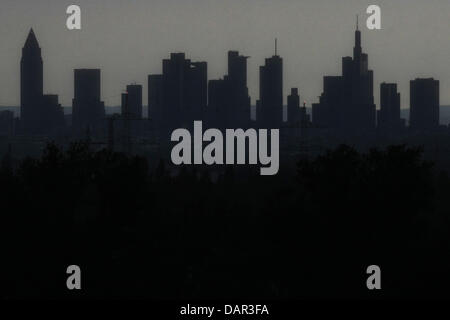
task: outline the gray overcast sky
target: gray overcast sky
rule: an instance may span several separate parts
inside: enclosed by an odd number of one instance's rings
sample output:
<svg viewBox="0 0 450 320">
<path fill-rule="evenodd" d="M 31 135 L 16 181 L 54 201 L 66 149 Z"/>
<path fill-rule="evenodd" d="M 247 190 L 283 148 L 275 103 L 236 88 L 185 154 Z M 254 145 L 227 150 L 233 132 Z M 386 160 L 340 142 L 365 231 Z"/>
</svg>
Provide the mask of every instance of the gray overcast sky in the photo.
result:
<svg viewBox="0 0 450 320">
<path fill-rule="evenodd" d="M 59 94 L 62 105 L 70 105 L 73 94 L 73 68 L 102 68 L 102 95 L 107 105 L 120 105 L 119 96 L 126 84 L 136 82 L 144 85 L 144 105 L 147 100 L 147 74 L 161 73 L 161 60 L 171 52 L 184 51 L 191 60 L 208 61 L 208 79 L 221 78 L 226 72 L 226 56 L 229 48 L 250 56 L 248 81 L 253 105 L 258 96 L 259 67 L 274 51 L 274 38 L 278 37 L 279 53 L 284 59 L 284 88 L 286 95 L 292 87 L 299 87 L 301 98 L 309 104 L 316 101 L 322 90 L 322 76 L 341 74 L 341 57 L 352 54 L 355 15 L 360 14 L 363 33 L 363 50 L 369 54 L 369 64 L 375 75 L 375 96 L 378 105 L 379 82 L 398 82 L 402 97 L 402 107 L 409 107 L 409 80 L 418 77 L 435 77 L 441 81 L 441 104 L 450 104 L 450 0 L 210 0 L 0 0 L 0 105 L 19 105 L 19 75 L 21 50 L 30 26 L 34 28 L 42 49 L 44 62 L 44 91 Z M 369 4 L 379 4 L 382 10 L 382 30 L 370 31 L 365 27 L 366 9 Z M 70 31 L 66 29 L 66 8 L 71 4 L 78 4 L 82 10 L 82 31 Z"/>
</svg>

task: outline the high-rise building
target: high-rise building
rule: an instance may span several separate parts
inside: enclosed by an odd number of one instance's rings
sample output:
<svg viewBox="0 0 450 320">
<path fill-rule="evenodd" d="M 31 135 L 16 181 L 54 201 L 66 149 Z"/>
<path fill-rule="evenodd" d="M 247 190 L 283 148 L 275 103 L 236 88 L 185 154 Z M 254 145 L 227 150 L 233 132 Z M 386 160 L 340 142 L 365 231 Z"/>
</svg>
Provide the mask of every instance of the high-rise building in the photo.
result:
<svg viewBox="0 0 450 320">
<path fill-rule="evenodd" d="M 292 125 L 296 125 L 299 124 L 300 120 L 300 112 L 301 114 L 300 105 L 300 97 L 298 93 L 298 88 L 293 88 L 291 89 L 291 93 L 287 98 L 287 117 L 288 123 Z"/>
<path fill-rule="evenodd" d="M 410 127 L 416 130 L 433 129 L 439 127 L 439 112 L 440 102 L 439 81 L 432 78 L 424 79 L 419 78 L 414 80 L 410 81 Z"/>
<path fill-rule="evenodd" d="M 377 119 L 378 128 L 384 132 L 389 133 L 397 130 L 402 127 L 402 122 L 400 116 L 400 93 L 397 92 L 397 84 L 393 83 L 382 83 L 380 86 L 380 108 Z"/>
<path fill-rule="evenodd" d="M 228 60 L 229 102 L 229 111 L 232 115 L 228 118 L 233 121 L 229 125 L 230 128 L 235 127 L 248 127 L 250 120 L 250 109 L 251 99 L 249 95 L 247 84 L 247 61 L 249 57 L 247 56 L 240 55 L 238 51 L 228 51 Z"/>
<path fill-rule="evenodd" d="M 228 74 L 222 79 L 209 81 L 208 88 L 208 109 L 210 117 L 216 127 L 223 128 L 241 128 L 248 127 L 250 122 L 250 106 L 251 100 L 248 93 L 247 80 L 247 61 L 248 57 L 240 55 L 238 51 L 228 51 Z"/>
<path fill-rule="evenodd" d="M 21 68 L 21 125 L 23 133 L 28 134 L 54 134 L 59 129 L 64 128 L 64 118 L 63 111 L 59 103 L 57 95 L 43 95 L 43 62 L 41 52 L 38 41 L 32 28 L 29 33 L 22 51 Z"/>
<path fill-rule="evenodd" d="M 32 28 L 29 33 L 22 51 L 21 68 L 21 120 L 23 129 L 25 133 L 35 133 L 39 128 L 39 111 L 43 94 L 43 62 L 41 54 L 41 49 L 35 35 L 35 34 Z"/>
<path fill-rule="evenodd" d="M 104 104 L 101 100 L 101 73 L 100 69 L 76 69 L 74 72 L 74 93 L 75 91 L 73 102 L 73 128 L 76 134 L 80 134 L 82 135 L 88 131 L 92 134 L 100 134 L 104 128 L 105 122 L 105 109 Z"/>
<path fill-rule="evenodd" d="M 368 55 L 362 52 L 361 41 L 361 32 L 357 26 L 355 33 L 355 45 L 353 51 L 353 57 L 344 57 L 342 60 L 342 76 L 336 77 L 324 77 L 324 90 L 319 103 L 313 106 L 321 110 L 313 110 L 313 122 L 317 125 L 341 130 L 343 132 L 353 134 L 357 134 L 363 131 L 374 130 L 376 122 L 376 108 L 374 103 L 373 88 L 373 71 L 368 69 Z"/>
<path fill-rule="evenodd" d="M 203 112 L 205 111 L 207 104 L 207 62 L 191 62 L 189 67 L 186 73 L 186 85 L 185 106 L 186 110 L 184 122 L 191 126 L 194 120 L 202 120 L 203 116 Z"/>
<path fill-rule="evenodd" d="M 283 119 L 283 60 L 277 53 L 277 49 L 275 44 L 275 55 L 265 60 L 265 65 L 260 67 L 260 97 L 259 101 L 260 107 L 257 116 L 257 120 L 262 128 L 278 128 L 281 126 Z"/>
<path fill-rule="evenodd" d="M 124 122 L 124 126 L 125 134 L 135 136 L 143 134 L 143 121 L 139 121 L 143 119 L 142 91 L 142 85 L 133 84 L 126 87 L 126 93 L 122 93 L 121 110 L 121 115 Z"/>
<path fill-rule="evenodd" d="M 240 55 L 238 51 L 228 51 L 228 75 L 230 79 L 233 83 L 233 86 L 245 92 L 245 88 L 247 87 L 247 59 L 250 57 Z"/>
<path fill-rule="evenodd" d="M 183 127 L 188 128 L 192 127 L 194 120 L 201 120 L 207 101 L 207 66 L 206 62 L 202 62 L 192 63 L 189 59 L 185 59 L 185 53 L 172 53 L 169 59 L 163 60 L 162 91 L 162 122 L 165 128 L 174 128 Z"/>
<path fill-rule="evenodd" d="M 339 128 L 340 123 L 341 123 L 345 114 L 342 110 L 343 92 L 344 91 L 343 84 L 343 77 L 339 76 L 325 76 L 323 79 L 323 86 L 324 90 L 320 98 L 319 103 L 313 104 L 313 122 L 316 126 L 324 128 Z"/>
<path fill-rule="evenodd" d="M 133 84 L 126 87 L 126 94 L 122 95 L 121 113 L 123 117 L 128 117 L 134 119 L 142 119 L 143 117 L 142 91 L 142 85 Z M 126 95 L 127 99 L 123 99 Z M 125 105 L 125 101 L 127 102 Z"/>
</svg>

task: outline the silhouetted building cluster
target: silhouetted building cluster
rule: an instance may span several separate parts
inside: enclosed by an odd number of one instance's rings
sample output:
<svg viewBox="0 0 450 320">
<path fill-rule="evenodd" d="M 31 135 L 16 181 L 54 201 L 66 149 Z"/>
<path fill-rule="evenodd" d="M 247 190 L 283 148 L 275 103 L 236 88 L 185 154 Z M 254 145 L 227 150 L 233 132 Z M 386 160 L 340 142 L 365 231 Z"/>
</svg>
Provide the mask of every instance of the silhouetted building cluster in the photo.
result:
<svg viewBox="0 0 450 320">
<path fill-rule="evenodd" d="M 400 94 L 395 83 L 382 83 L 380 87 L 380 109 L 376 111 L 373 92 L 373 72 L 368 65 L 368 55 L 362 51 L 360 31 L 357 24 L 353 57 L 342 57 L 342 76 L 325 76 L 323 80 L 323 92 L 318 103 L 312 104 L 312 120 L 304 102 L 302 106 L 298 88 L 293 88 L 287 98 L 287 106 L 283 105 L 283 59 L 277 54 L 277 44 L 275 39 L 275 54 L 265 60 L 265 64 L 259 68 L 259 98 L 256 102 L 256 115 L 251 113 L 252 106 L 247 83 L 247 62 L 249 57 L 242 55 L 237 51 L 228 51 L 228 73 L 221 79 L 207 80 L 207 62 L 194 62 L 186 58 L 184 53 L 171 53 L 169 59 L 162 60 L 162 74 L 148 75 L 148 119 L 143 117 L 142 86 L 137 84 L 128 85 L 121 98 L 121 112 L 107 119 L 105 113 L 105 105 L 101 98 L 101 69 L 74 69 L 74 96 L 72 104 L 71 131 L 65 123 L 65 117 L 57 95 L 43 94 L 43 64 L 40 47 L 32 28 L 29 33 L 22 51 L 21 70 L 21 108 L 20 121 L 17 126 L 10 113 L 1 113 L 1 133 L 10 135 L 18 132 L 28 135 L 54 135 L 69 131 L 74 138 L 108 135 L 108 144 L 114 145 L 116 136 L 120 136 L 131 143 L 131 136 L 135 137 L 153 135 L 162 143 L 169 142 L 169 133 L 176 128 L 192 128 L 194 120 L 203 120 L 206 127 L 215 127 L 220 129 L 257 127 L 262 128 L 307 128 L 312 130 L 323 128 L 332 129 L 339 133 L 356 136 L 365 132 L 378 132 L 389 135 L 404 132 L 405 120 L 400 118 Z M 411 82 L 410 128 L 414 130 L 431 130 L 439 127 L 439 81 L 432 79 L 416 79 Z M 287 112 L 286 122 L 283 118 L 285 106 Z"/>
<path fill-rule="evenodd" d="M 401 118 L 401 99 L 395 83 L 381 83 L 380 88 L 380 110 L 376 111 L 377 116 L 375 120 L 375 108 L 373 93 L 373 71 L 368 69 L 368 55 L 362 52 L 361 43 L 361 33 L 357 27 L 355 34 L 354 57 L 343 57 L 342 76 L 324 76 L 324 91 L 320 98 L 320 102 L 313 105 L 313 123 L 316 127 L 320 127 L 336 129 L 347 134 L 357 135 L 359 133 L 370 131 L 377 125 L 379 132 L 386 135 L 398 134 L 406 128 L 405 120 Z M 432 79 L 417 79 L 410 82 L 410 129 L 415 130 L 431 130 L 439 128 L 439 81 Z"/>
<path fill-rule="evenodd" d="M 149 75 L 148 80 L 148 97 L 149 117 L 153 118 L 154 128 L 158 130 L 160 141 L 165 142 L 170 141 L 169 136 L 169 132 L 176 128 L 191 128 L 195 120 L 202 120 L 207 103 L 207 62 L 193 62 L 185 57 L 185 53 L 172 53 L 169 59 L 164 59 L 162 65 L 162 75 Z"/>
</svg>

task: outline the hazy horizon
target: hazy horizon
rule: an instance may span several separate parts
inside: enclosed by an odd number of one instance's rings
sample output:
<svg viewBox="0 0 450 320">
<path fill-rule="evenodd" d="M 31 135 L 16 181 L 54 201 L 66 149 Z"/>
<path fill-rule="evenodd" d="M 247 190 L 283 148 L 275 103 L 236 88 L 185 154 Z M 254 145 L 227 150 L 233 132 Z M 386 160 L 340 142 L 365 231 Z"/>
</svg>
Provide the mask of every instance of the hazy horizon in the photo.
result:
<svg viewBox="0 0 450 320">
<path fill-rule="evenodd" d="M 188 59 L 208 62 L 208 79 L 221 78 L 227 73 L 227 50 L 237 50 L 250 57 L 248 65 L 248 85 L 253 105 L 259 97 L 259 66 L 274 53 L 274 38 L 278 37 L 278 53 L 284 60 L 284 103 L 291 87 L 298 87 L 302 99 L 307 101 L 308 106 L 317 101 L 322 91 L 323 75 L 339 75 L 341 71 L 341 57 L 352 55 L 356 14 L 360 15 L 364 52 L 369 53 L 369 67 L 374 70 L 374 94 L 377 105 L 379 100 L 379 83 L 384 82 L 397 82 L 402 96 L 402 108 L 409 108 L 409 81 L 417 77 L 433 77 L 440 81 L 441 105 L 450 104 L 450 40 L 448 40 L 450 0 L 398 0 L 393 3 L 387 1 L 345 0 L 341 1 L 321 0 L 296 1 L 292 0 L 227 0 L 188 0 L 181 2 L 173 0 L 139 0 L 125 3 L 118 0 L 76 1 L 82 10 L 82 31 L 70 31 L 66 29 L 66 9 L 72 2 L 51 0 L 3 0 L 0 13 L 0 38 L 3 44 L 0 48 L 0 106 L 15 106 L 20 104 L 20 65 L 21 51 L 30 27 L 34 29 L 42 50 L 44 65 L 44 89 L 46 93 L 58 94 L 62 106 L 70 106 L 73 95 L 73 68 L 102 68 L 102 99 L 110 106 L 120 105 L 120 95 L 126 85 L 134 82 L 144 85 L 143 102 L 147 105 L 147 75 L 162 73 L 161 60 L 169 57 L 170 52 L 185 52 Z M 365 27 L 366 9 L 369 4 L 379 4 L 382 11 L 382 30 L 370 31 Z"/>
</svg>

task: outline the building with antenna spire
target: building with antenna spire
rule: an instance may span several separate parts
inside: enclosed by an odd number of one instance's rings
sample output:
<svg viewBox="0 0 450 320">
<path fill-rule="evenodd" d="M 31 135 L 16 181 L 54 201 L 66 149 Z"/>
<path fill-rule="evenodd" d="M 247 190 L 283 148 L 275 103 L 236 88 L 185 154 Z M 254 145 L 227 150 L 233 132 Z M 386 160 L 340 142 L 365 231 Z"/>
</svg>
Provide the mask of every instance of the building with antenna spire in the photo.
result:
<svg viewBox="0 0 450 320">
<path fill-rule="evenodd" d="M 265 65 L 260 67 L 260 87 L 259 100 L 257 103 L 257 120 L 261 128 L 280 128 L 283 120 L 283 59 L 278 54 L 278 46 L 277 39 L 275 39 L 275 55 L 265 60 Z"/>
<path fill-rule="evenodd" d="M 346 57 L 342 58 L 342 76 L 324 76 L 324 90 L 320 98 L 320 103 L 314 105 L 313 112 L 313 123 L 318 126 L 336 129 L 349 134 L 358 134 L 364 131 L 374 130 L 376 122 L 376 108 L 374 103 L 373 86 L 373 71 L 368 69 L 368 55 L 362 51 L 361 40 L 361 32 L 359 29 L 358 15 L 356 19 L 355 42 L 353 50 L 353 57 Z"/>
</svg>

